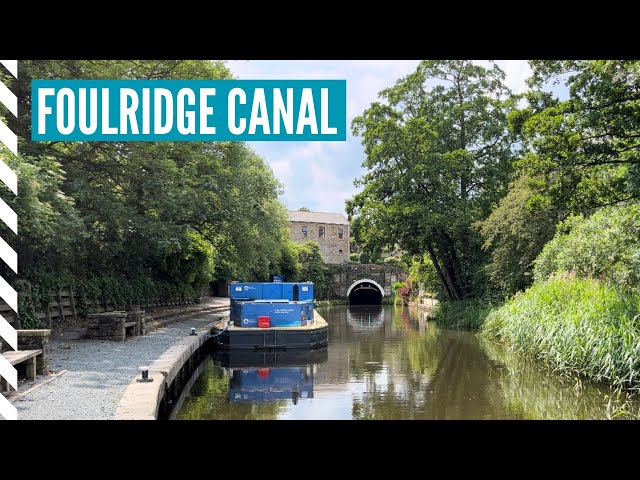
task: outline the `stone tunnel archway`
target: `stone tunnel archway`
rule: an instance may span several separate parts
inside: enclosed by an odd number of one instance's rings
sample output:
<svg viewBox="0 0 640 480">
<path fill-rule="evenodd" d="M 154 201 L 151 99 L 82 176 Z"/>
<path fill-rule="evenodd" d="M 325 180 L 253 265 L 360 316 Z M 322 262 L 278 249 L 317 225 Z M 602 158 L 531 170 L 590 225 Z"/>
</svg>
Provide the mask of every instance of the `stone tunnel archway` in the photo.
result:
<svg viewBox="0 0 640 480">
<path fill-rule="evenodd" d="M 367 304 L 381 304 L 382 299 L 385 294 L 384 289 L 379 283 L 371 279 L 366 278 L 358 280 L 351 284 L 347 291 L 347 297 L 350 304 L 358 305 Z"/>
</svg>

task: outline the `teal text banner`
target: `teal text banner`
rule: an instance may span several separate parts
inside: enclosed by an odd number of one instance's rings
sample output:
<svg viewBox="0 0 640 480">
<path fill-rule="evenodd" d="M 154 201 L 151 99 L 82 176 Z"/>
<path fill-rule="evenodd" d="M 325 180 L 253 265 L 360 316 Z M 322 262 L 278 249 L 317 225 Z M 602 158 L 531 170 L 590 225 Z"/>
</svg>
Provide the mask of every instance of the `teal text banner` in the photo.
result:
<svg viewBox="0 0 640 480">
<path fill-rule="evenodd" d="M 32 141 L 346 141 L 346 80 L 32 80 Z"/>
</svg>

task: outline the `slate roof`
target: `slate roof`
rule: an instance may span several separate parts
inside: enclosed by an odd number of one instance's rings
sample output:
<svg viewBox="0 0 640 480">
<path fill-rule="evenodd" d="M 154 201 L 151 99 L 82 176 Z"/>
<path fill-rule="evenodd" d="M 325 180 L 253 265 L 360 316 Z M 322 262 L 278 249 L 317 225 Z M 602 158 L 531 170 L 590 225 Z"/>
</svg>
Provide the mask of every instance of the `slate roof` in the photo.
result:
<svg viewBox="0 0 640 480">
<path fill-rule="evenodd" d="M 318 223 L 348 225 L 348 221 L 344 215 L 339 213 L 311 212 L 295 210 L 297 211 L 289 211 L 289 221 L 297 222 Z"/>
</svg>

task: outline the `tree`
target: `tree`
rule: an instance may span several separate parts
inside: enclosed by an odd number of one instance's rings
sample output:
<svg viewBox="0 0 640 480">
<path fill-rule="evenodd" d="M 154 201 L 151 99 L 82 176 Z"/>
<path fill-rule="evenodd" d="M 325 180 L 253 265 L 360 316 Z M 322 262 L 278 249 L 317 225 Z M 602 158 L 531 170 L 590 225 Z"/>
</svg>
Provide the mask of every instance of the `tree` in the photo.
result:
<svg viewBox="0 0 640 480">
<path fill-rule="evenodd" d="M 122 301 L 160 289 L 173 294 L 202 290 L 212 279 L 269 280 L 273 274 L 287 268 L 294 275 L 297 264 L 291 262 L 291 253 L 282 247 L 288 238 L 287 211 L 278 199 L 282 187 L 265 161 L 243 143 L 223 142 L 30 142 L 31 79 L 224 79 L 233 77 L 224 62 L 170 60 L 120 61 L 100 60 L 36 61 L 20 61 L 20 79 L 3 78 L 19 96 L 20 119 L 0 111 L 19 136 L 20 155 L 11 165 L 18 172 L 20 195 L 5 197 L 20 217 L 20 235 L 12 237 L 1 225 L 2 236 L 15 245 L 20 255 L 20 276 L 30 280 L 42 298 L 48 298 L 48 291 L 62 286 L 48 280 L 61 278 L 78 283 L 79 290 L 90 291 L 94 299 L 105 295 L 105 287 Z"/>
<path fill-rule="evenodd" d="M 365 188 L 346 203 L 350 217 L 358 217 L 366 251 L 379 254 L 384 247 L 392 248 L 397 244 L 410 254 L 428 253 L 449 300 L 458 300 L 473 294 L 472 281 L 480 268 L 482 257 L 480 237 L 470 226 L 488 215 L 493 204 L 503 195 L 511 170 L 511 162 L 514 155 L 512 136 L 507 128 L 507 115 L 515 106 L 515 99 L 504 84 L 505 74 L 495 65 L 488 69 L 468 61 L 422 61 L 415 72 L 397 81 L 395 86 L 382 91 L 380 95 L 385 102 L 375 102 L 360 116 L 353 120 L 353 135 L 362 135 L 366 156 L 362 166 L 369 170 L 355 184 Z"/>
<path fill-rule="evenodd" d="M 480 231 L 485 241 L 483 248 L 491 253 L 490 261 L 486 266 L 491 283 L 502 294 L 509 295 L 526 288 L 533 282 L 533 263 L 545 244 L 553 237 L 556 225 L 564 216 L 564 211 L 560 208 L 552 206 L 534 209 L 529 205 L 532 195 L 529 176 L 521 176 L 512 183 L 506 196 L 502 198 L 497 206 L 485 220 L 480 223 Z"/>
<path fill-rule="evenodd" d="M 591 212 L 599 207 L 640 197 L 639 179 L 640 151 L 640 118 L 637 108 L 640 97 L 639 79 L 640 61 L 631 60 L 567 61 L 530 61 L 533 74 L 530 80 L 531 89 L 527 94 L 529 106 L 512 114 L 510 120 L 513 130 L 522 136 L 528 152 L 518 164 L 532 179 L 531 186 L 534 191 L 533 204 L 566 206 L 571 212 Z M 562 100 L 547 91 L 550 85 L 563 85 L 568 89 L 568 99 Z"/>
<path fill-rule="evenodd" d="M 295 244 L 298 251 L 298 260 L 301 265 L 299 276 L 300 281 L 309 281 L 314 283 L 315 297 L 321 299 L 327 297 L 329 284 L 328 277 L 329 271 L 322 258 L 319 246 L 316 242 L 309 241 L 302 244 Z"/>
</svg>

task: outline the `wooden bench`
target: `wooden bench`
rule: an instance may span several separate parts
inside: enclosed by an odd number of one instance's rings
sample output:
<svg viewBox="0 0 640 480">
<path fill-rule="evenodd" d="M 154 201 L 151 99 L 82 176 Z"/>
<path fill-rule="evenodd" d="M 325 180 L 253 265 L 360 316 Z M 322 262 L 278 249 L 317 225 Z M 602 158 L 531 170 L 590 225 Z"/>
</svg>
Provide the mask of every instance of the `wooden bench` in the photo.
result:
<svg viewBox="0 0 640 480">
<path fill-rule="evenodd" d="M 36 350 L 8 351 L 1 354 L 12 365 L 16 365 L 23 362 L 27 362 L 26 367 L 26 376 L 28 380 L 35 380 L 36 376 L 36 357 L 42 354 L 42 349 Z M 2 379 L 2 385 L 0 385 L 0 391 L 9 391 L 9 383 L 4 379 Z"/>
</svg>

